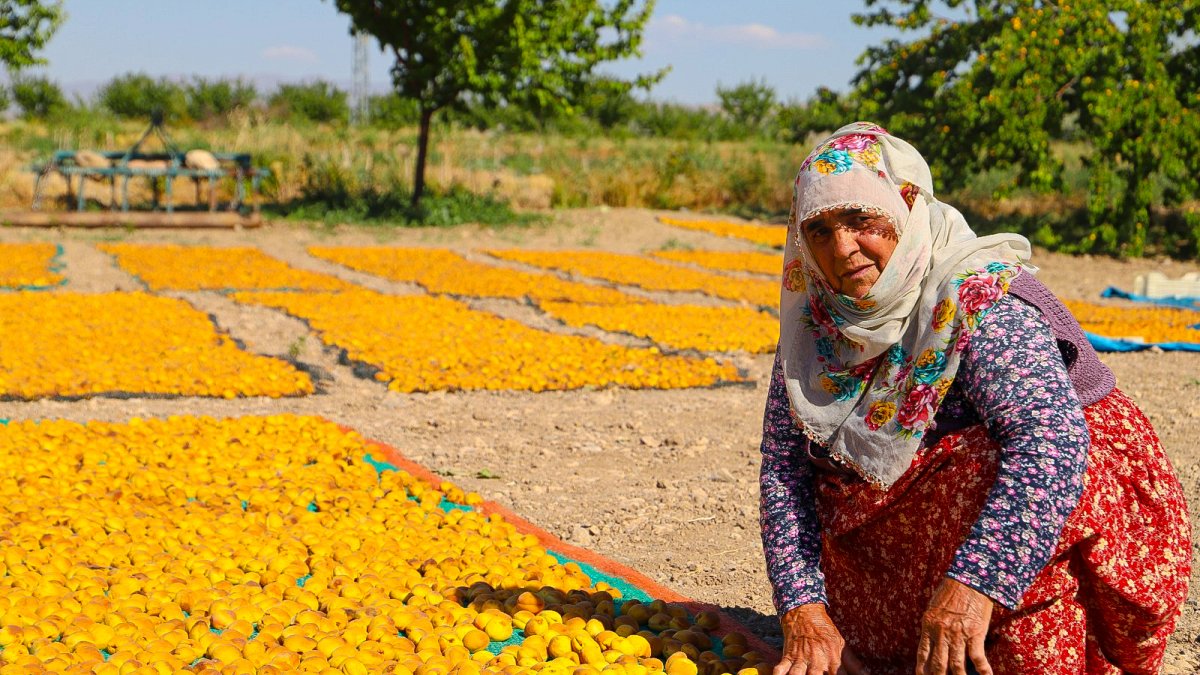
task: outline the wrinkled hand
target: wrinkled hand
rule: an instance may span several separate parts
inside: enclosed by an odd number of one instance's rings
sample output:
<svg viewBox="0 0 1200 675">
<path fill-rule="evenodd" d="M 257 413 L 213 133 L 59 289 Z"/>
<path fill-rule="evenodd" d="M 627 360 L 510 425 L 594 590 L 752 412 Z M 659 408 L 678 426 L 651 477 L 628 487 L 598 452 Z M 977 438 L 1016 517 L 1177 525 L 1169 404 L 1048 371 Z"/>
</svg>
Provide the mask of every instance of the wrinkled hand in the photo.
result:
<svg viewBox="0 0 1200 675">
<path fill-rule="evenodd" d="M 915 675 L 965 675 L 968 657 L 979 675 L 993 675 L 992 670 L 986 659 L 984 645 L 994 604 L 990 598 L 957 581 L 948 578 L 943 580 L 935 590 L 929 605 L 923 617 L 915 671 Z"/>
<path fill-rule="evenodd" d="M 805 604 L 788 611 L 781 620 L 784 643 L 783 657 L 773 670 L 773 675 L 867 675 L 865 671 L 854 654 L 846 647 L 844 640 L 828 615 L 823 604 Z"/>
</svg>

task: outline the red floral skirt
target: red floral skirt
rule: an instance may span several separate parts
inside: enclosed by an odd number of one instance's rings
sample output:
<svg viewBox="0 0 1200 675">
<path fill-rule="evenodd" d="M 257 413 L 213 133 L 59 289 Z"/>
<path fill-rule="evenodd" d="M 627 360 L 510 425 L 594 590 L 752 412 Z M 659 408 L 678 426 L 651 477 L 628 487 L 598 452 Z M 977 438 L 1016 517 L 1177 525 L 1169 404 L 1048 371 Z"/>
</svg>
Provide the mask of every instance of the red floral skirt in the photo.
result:
<svg viewBox="0 0 1200 675">
<path fill-rule="evenodd" d="M 1187 593 L 1191 556 L 1190 523 L 1181 486 L 1149 421 L 1127 396 L 1116 390 L 1084 411 L 1092 438 L 1082 499 L 1066 523 L 1054 555 L 1014 611 L 995 607 L 987 642 L 987 657 L 996 674 L 1157 674 Z M 824 539 L 822 567 L 825 574 L 831 615 L 848 643 L 873 673 L 912 673 L 921 619 L 932 593 L 979 514 L 998 467 L 999 447 L 980 425 L 949 435 L 920 454 L 905 475 L 886 493 L 838 474 L 822 474 L 816 485 Z"/>
</svg>

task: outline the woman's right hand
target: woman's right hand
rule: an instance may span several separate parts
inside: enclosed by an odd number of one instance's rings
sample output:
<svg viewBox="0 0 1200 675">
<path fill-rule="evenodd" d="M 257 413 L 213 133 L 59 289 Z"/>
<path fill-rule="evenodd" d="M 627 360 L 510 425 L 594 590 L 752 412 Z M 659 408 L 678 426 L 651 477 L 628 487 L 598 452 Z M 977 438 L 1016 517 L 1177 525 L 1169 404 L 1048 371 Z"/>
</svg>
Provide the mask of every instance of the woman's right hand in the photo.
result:
<svg viewBox="0 0 1200 675">
<path fill-rule="evenodd" d="M 784 638 L 784 648 L 782 658 L 773 671 L 773 675 L 866 675 L 865 670 L 850 650 L 846 649 L 844 640 L 828 615 L 823 604 L 816 603 L 802 605 L 786 612 L 780 621 Z"/>
</svg>

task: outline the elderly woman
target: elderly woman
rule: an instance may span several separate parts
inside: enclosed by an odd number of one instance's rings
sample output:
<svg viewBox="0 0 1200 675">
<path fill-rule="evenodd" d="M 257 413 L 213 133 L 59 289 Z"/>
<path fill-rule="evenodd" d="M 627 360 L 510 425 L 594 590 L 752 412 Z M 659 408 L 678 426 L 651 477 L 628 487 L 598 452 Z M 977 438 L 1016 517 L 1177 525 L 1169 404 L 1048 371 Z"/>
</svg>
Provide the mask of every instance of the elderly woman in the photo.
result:
<svg viewBox="0 0 1200 675">
<path fill-rule="evenodd" d="M 1018 235 L 975 236 L 959 212 L 934 198 L 929 168 L 912 146 L 872 124 L 856 123 L 841 129 L 811 152 L 797 175 L 781 293 L 781 337 L 765 414 L 761 477 L 763 548 L 786 643 L 775 675 L 854 673 L 1157 673 L 1185 597 L 1190 565 L 1190 527 L 1181 488 L 1149 422 L 1099 361 L 1070 313 L 1032 275 L 1029 243 Z"/>
</svg>

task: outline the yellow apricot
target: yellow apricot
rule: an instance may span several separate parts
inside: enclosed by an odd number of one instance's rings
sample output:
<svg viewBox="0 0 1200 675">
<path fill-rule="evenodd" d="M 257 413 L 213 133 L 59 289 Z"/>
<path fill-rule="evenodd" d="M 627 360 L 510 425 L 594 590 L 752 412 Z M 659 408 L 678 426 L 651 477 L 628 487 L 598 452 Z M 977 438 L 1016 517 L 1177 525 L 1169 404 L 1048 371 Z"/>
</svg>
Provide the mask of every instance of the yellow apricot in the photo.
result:
<svg viewBox="0 0 1200 675">
<path fill-rule="evenodd" d="M 547 645 L 547 651 L 550 656 L 555 658 L 564 657 L 574 652 L 571 639 L 565 635 L 559 634 L 551 637 Z"/>
<path fill-rule="evenodd" d="M 479 651 L 487 648 L 491 641 L 490 637 L 484 632 L 473 628 L 462 637 L 462 643 L 464 647 L 473 652 Z"/>
<path fill-rule="evenodd" d="M 698 667 L 696 663 L 684 655 L 682 651 L 674 654 L 666 661 L 664 669 L 667 675 L 697 675 L 698 671 Z"/>
<path fill-rule="evenodd" d="M 512 622 L 499 618 L 487 624 L 484 630 L 491 641 L 502 642 L 506 641 L 511 638 L 513 631 Z"/>
<path fill-rule="evenodd" d="M 652 652 L 650 643 L 642 636 L 635 634 L 626 637 L 615 644 L 615 647 L 624 654 L 636 657 L 650 657 Z"/>
</svg>

